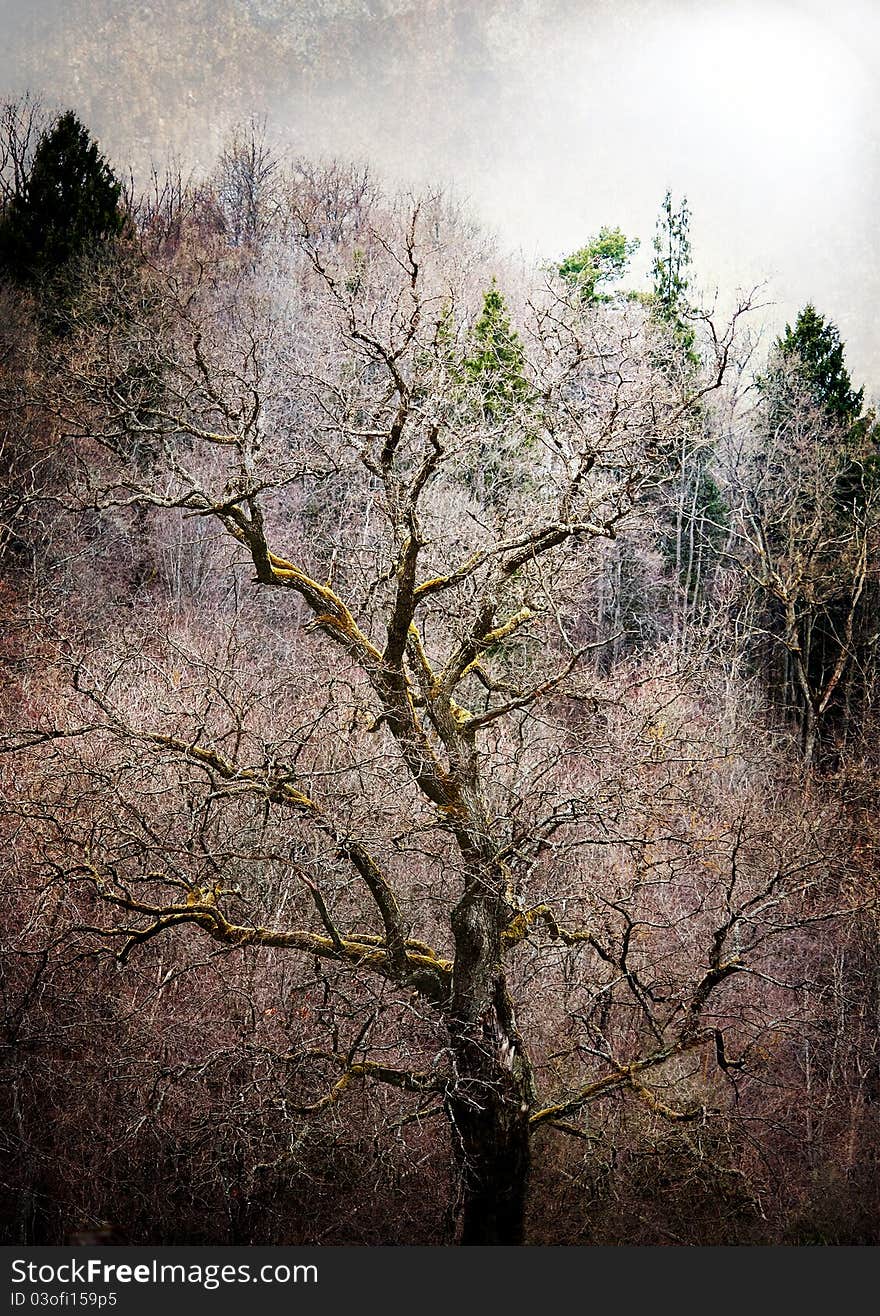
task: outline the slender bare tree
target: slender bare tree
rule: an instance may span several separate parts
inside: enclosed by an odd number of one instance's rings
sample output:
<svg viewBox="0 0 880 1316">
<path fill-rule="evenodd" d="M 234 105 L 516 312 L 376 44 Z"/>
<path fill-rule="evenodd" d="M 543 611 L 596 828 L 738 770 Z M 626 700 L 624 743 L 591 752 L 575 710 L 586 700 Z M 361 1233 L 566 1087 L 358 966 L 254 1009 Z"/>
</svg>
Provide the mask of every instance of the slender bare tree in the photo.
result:
<svg viewBox="0 0 880 1316">
<path fill-rule="evenodd" d="M 735 430 L 730 481 L 734 513 L 733 542 L 737 561 L 751 588 L 748 630 L 757 646 L 769 652 L 769 666 L 781 673 L 777 682 L 788 710 L 800 725 L 804 762 L 811 765 L 830 711 L 849 698 L 859 662 L 872 650 L 871 634 L 866 633 L 867 610 L 877 586 L 878 486 L 872 463 L 875 444 L 870 433 L 851 438 L 832 424 L 795 378 L 788 380 L 787 404 L 770 428 L 761 411 L 744 419 Z"/>
</svg>

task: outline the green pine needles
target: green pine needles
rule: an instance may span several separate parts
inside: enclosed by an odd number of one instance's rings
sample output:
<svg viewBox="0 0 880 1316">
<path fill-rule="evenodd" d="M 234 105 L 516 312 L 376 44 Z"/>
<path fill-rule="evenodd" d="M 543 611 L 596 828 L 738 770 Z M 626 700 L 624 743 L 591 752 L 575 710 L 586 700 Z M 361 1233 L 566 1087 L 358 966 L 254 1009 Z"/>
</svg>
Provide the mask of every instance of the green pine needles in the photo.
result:
<svg viewBox="0 0 880 1316">
<path fill-rule="evenodd" d="M 558 274 L 576 293 L 580 300 L 587 305 L 597 305 L 612 301 L 613 296 L 604 290 L 606 286 L 619 280 L 625 272 L 632 257 L 639 247 L 639 239 L 628 239 L 619 227 L 611 228 L 604 225 L 597 234 L 588 241 L 586 245 L 565 258 L 558 266 Z"/>
<path fill-rule="evenodd" d="M 511 413 L 528 395 L 529 389 L 525 374 L 525 353 L 519 336 L 512 326 L 503 295 L 494 279 L 485 293 L 482 311 L 471 332 L 469 352 L 463 362 L 465 379 L 479 391 L 482 407 L 487 420 L 498 420 Z"/>
</svg>

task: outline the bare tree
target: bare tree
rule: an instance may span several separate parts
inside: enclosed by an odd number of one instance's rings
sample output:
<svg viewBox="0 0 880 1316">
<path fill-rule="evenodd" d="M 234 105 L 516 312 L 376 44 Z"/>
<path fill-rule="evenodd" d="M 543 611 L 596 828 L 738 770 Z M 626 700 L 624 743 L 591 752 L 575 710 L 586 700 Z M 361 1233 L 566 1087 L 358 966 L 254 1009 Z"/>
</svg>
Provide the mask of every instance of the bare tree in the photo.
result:
<svg viewBox="0 0 880 1316">
<path fill-rule="evenodd" d="M 825 853 L 808 823 L 768 834 L 758 806 L 766 781 L 712 779 L 699 799 L 688 771 L 695 761 L 743 761 L 710 725 L 695 733 L 681 711 L 687 680 L 668 668 L 632 670 L 603 687 L 589 662 L 582 597 L 594 546 L 618 537 L 658 479 L 701 397 L 722 385 L 737 322 L 709 336 L 710 369 L 683 392 L 652 364 L 639 309 L 585 310 L 562 296 L 519 296 L 524 388 L 489 413 L 462 364 L 483 267 L 472 246 L 451 234 L 440 201 L 387 202 L 353 185 L 347 212 L 338 191 L 301 180 L 289 226 L 296 245 L 253 268 L 229 255 L 182 248 L 127 283 L 108 277 L 105 316 L 63 345 L 53 406 L 70 444 L 80 503 L 108 523 L 144 506 L 220 529 L 230 546 L 196 582 L 225 618 L 224 645 L 192 648 L 167 613 L 160 628 L 124 616 L 97 638 L 69 636 L 62 655 L 74 678 L 66 718 L 25 725 L 9 746 L 43 755 L 45 778 L 27 817 L 41 830 L 54 883 L 77 894 L 76 937 L 114 943 L 121 963 L 164 936 L 197 929 L 221 946 L 288 954 L 350 978 L 355 998 L 324 1044 L 299 1054 L 289 1107 L 303 1115 L 334 1108 L 356 1084 L 379 1084 L 403 1095 L 406 1121 L 446 1115 L 458 1183 L 462 1243 L 522 1242 L 533 1137 L 547 1128 L 584 1140 L 586 1111 L 625 1093 L 655 1118 L 676 1124 L 707 1119 L 760 1040 L 736 993 L 798 990 L 773 961 L 779 945 L 821 900 Z M 502 449 L 505 476 L 484 499 L 472 471 Z M 253 573 L 256 597 L 242 597 L 241 563 Z"/>
<path fill-rule="evenodd" d="M 279 163 L 267 144 L 266 122 L 253 119 L 235 129 L 222 152 L 217 171 L 217 192 L 221 211 L 226 220 L 230 239 L 234 245 L 247 244 L 255 247 L 271 229 L 279 211 Z"/>
<path fill-rule="evenodd" d="M 810 765 L 830 710 L 843 694 L 869 639 L 864 634 L 865 607 L 876 585 L 878 487 L 870 465 L 873 446 L 869 435 L 852 442 L 827 419 L 793 379 L 788 382 L 788 403 L 769 431 L 762 415 L 741 422 L 735 433 L 732 479 L 737 559 L 751 586 L 754 607 L 750 632 L 771 647 L 771 664 L 782 654 L 780 687 L 786 704 L 801 725 L 804 763 Z"/>
<path fill-rule="evenodd" d="M 0 104 L 0 202 L 3 209 L 16 199 L 21 200 L 25 192 L 35 149 L 48 124 L 48 116 L 39 98 L 29 94 L 13 102 L 6 101 Z"/>
</svg>

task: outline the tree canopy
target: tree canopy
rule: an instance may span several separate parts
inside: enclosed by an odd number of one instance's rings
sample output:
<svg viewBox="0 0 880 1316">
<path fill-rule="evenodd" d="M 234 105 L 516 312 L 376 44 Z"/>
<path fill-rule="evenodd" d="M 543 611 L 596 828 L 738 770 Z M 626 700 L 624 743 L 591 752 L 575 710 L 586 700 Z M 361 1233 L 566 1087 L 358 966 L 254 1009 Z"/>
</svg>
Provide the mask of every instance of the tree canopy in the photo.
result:
<svg viewBox="0 0 880 1316">
<path fill-rule="evenodd" d="M 583 247 L 565 257 L 558 267 L 558 273 L 567 284 L 574 288 L 582 301 L 588 304 L 608 303 L 612 296 L 604 288 L 621 278 L 639 246 L 639 239 L 628 239 L 619 227 L 612 228 L 604 226 Z"/>
<path fill-rule="evenodd" d="M 853 425 L 861 414 L 864 401 L 864 389 L 854 389 L 844 359 L 844 348 L 838 328 L 833 322 L 820 314 L 811 302 L 800 311 L 793 327 L 787 324 L 783 335 L 778 338 L 775 345 L 780 364 L 792 366 L 798 379 L 805 385 L 814 401 L 831 421 L 845 427 Z"/>
</svg>

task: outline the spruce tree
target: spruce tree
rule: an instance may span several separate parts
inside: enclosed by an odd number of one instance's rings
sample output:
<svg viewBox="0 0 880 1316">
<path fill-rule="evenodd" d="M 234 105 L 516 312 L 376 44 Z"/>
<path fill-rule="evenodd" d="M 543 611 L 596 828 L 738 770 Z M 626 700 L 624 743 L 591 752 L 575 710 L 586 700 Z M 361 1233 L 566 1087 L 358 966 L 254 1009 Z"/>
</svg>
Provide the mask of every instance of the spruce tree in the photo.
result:
<svg viewBox="0 0 880 1316">
<path fill-rule="evenodd" d="M 95 246 L 121 234 L 125 222 L 120 204 L 121 186 L 87 130 L 72 111 L 66 112 L 45 132 L 37 145 L 29 174 L 0 217 L 0 273 L 19 284 L 37 284 L 70 276 L 72 264 Z"/>
<path fill-rule="evenodd" d="M 484 413 L 489 420 L 498 420 L 526 396 L 528 387 L 524 374 L 525 355 L 520 338 L 512 326 L 504 298 L 494 278 L 484 297 L 483 309 L 471 332 L 471 351 L 463 363 L 467 379 L 478 388 Z"/>
<path fill-rule="evenodd" d="M 793 367 L 796 377 L 807 389 L 814 402 L 822 409 L 830 421 L 848 430 L 860 417 L 864 399 L 864 389 L 854 390 L 844 362 L 844 348 L 837 326 L 818 313 L 813 305 L 808 303 L 799 314 L 793 328 L 787 324 L 784 335 L 776 340 L 777 374 L 780 367 Z M 762 382 L 765 390 L 772 385 L 772 374 Z"/>
<path fill-rule="evenodd" d="M 779 468 L 783 489 L 776 491 L 777 502 L 786 507 L 786 515 L 771 517 L 763 528 L 764 552 L 773 563 L 792 577 L 795 600 L 785 618 L 777 600 L 767 597 L 764 631 L 779 638 L 779 660 L 768 670 L 769 684 L 783 704 L 792 710 L 804 736 L 806 759 L 827 741 L 827 728 L 844 738 L 870 689 L 869 673 L 875 671 L 877 584 L 871 573 L 864 575 L 860 553 L 876 533 L 880 428 L 872 411 L 863 411 L 864 389 L 855 389 L 845 363 L 844 345 L 836 325 L 808 303 L 775 343 L 765 373 L 757 380 L 764 442 Z M 819 478 L 800 479 L 805 461 Z M 754 515 L 765 515 L 759 502 Z M 805 435 L 809 436 L 810 447 L 804 452 Z"/>
<path fill-rule="evenodd" d="M 880 471 L 878 456 L 880 428 L 873 410 L 863 411 L 864 388 L 854 389 L 845 362 L 845 349 L 837 326 L 809 303 L 800 312 L 793 327 L 787 324 L 783 335 L 776 339 L 766 373 L 756 382 L 764 403 L 765 422 L 770 433 L 779 431 L 799 409 L 804 395 L 812 402 L 827 422 L 827 443 L 838 445 L 844 458 L 837 486 L 838 499 L 843 507 L 859 505 L 876 485 Z"/>
</svg>

